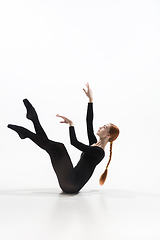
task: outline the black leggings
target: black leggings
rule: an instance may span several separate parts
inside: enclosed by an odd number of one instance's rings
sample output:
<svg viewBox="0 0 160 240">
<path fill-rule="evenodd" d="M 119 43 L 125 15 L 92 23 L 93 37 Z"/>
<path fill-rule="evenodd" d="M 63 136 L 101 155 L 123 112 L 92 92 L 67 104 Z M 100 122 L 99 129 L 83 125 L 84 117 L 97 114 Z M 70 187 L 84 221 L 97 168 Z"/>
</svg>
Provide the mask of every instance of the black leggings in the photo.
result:
<svg viewBox="0 0 160 240">
<path fill-rule="evenodd" d="M 64 144 L 57 142 L 49 140 L 39 121 L 38 116 L 35 110 L 26 98 L 24 102 L 27 109 L 27 118 L 31 120 L 33 123 L 36 133 L 36 134 L 32 132 L 25 128 L 18 126 L 9 124 L 8 127 L 17 132 L 22 139 L 27 138 L 31 139 L 32 141 L 49 154 L 53 168 L 57 176 L 59 184 L 62 190 L 67 193 L 76 193 L 79 191 L 79 187 L 77 186 L 76 175 L 69 155 L 64 145 Z"/>
</svg>

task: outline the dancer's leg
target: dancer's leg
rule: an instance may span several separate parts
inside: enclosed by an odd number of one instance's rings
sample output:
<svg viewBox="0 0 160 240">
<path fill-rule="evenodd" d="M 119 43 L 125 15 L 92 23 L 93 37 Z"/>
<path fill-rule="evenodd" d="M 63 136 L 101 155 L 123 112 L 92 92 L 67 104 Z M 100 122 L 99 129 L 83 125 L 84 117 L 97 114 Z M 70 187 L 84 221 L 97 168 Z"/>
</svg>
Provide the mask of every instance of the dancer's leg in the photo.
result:
<svg viewBox="0 0 160 240">
<path fill-rule="evenodd" d="M 17 132 L 21 139 L 29 138 L 30 139 L 35 143 L 41 148 L 47 151 L 47 152 L 54 151 L 60 155 L 64 154 L 63 153 L 61 146 L 64 144 L 52 141 L 45 137 L 43 137 L 32 132 L 25 128 L 20 126 L 14 125 L 9 124 L 8 127 L 9 128 Z"/>
<path fill-rule="evenodd" d="M 38 116 L 35 109 L 27 99 L 24 99 L 23 101 L 25 106 L 27 110 L 27 112 L 26 117 L 33 122 L 34 127 L 37 134 L 46 138 L 48 138 L 39 121 Z"/>
<path fill-rule="evenodd" d="M 24 139 L 25 138 L 29 138 L 41 148 L 45 150 L 50 156 L 52 165 L 54 169 L 58 179 L 60 186 L 64 192 L 75 192 L 78 190 L 77 189 L 74 183 L 75 183 L 75 175 L 73 169 L 73 165 L 70 158 L 68 153 L 64 145 L 64 144 L 52 141 L 46 138 L 39 135 L 33 133 L 27 129 L 19 126 L 9 124 L 8 127 L 13 130 L 17 132 L 20 137 L 20 138 Z"/>
</svg>

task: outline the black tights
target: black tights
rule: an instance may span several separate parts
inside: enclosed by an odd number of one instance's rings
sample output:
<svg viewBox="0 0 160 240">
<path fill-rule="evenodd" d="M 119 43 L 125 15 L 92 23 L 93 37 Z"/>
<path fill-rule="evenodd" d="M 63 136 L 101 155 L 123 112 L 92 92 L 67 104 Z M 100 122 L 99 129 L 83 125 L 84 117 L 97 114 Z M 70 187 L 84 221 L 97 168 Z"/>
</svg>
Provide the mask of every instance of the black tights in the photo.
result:
<svg viewBox="0 0 160 240">
<path fill-rule="evenodd" d="M 32 132 L 25 128 L 18 126 L 9 124 L 8 127 L 17 132 L 21 139 L 29 138 L 30 139 L 41 148 L 47 152 L 49 154 L 53 168 L 57 176 L 59 184 L 61 188 L 64 192 L 71 193 L 75 193 L 79 191 L 77 184 L 75 172 L 69 155 L 64 145 L 64 144 L 57 142 L 49 140 L 41 125 L 39 121 L 38 116 L 35 110 L 28 100 L 24 98 L 23 102 L 26 107 L 27 111 L 27 118 L 32 121 L 35 129 L 36 134 Z"/>
</svg>

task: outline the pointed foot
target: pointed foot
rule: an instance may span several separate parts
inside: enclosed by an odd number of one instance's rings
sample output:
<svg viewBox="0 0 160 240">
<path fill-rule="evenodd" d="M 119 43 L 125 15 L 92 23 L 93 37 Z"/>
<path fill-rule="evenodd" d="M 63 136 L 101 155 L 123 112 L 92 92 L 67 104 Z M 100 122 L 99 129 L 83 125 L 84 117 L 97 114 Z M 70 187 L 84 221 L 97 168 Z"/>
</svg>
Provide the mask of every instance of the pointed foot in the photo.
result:
<svg viewBox="0 0 160 240">
<path fill-rule="evenodd" d="M 30 102 L 29 103 L 28 99 L 24 99 L 23 102 L 27 110 L 27 114 L 26 115 L 27 119 L 31 120 L 32 121 L 38 118 L 37 115 L 37 114 L 34 108 Z"/>
<path fill-rule="evenodd" d="M 7 127 L 17 132 L 19 136 L 21 139 L 25 139 L 27 136 L 27 129 L 26 129 L 22 127 L 10 124 L 7 126 Z"/>
</svg>

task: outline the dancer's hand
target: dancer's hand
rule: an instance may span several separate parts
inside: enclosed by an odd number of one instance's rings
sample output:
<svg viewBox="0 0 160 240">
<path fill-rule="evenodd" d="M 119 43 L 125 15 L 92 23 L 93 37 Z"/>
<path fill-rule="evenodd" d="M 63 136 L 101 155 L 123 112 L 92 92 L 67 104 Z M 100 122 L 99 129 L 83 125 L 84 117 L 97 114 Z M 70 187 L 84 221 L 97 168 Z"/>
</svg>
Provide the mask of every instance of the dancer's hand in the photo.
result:
<svg viewBox="0 0 160 240">
<path fill-rule="evenodd" d="M 91 89 L 89 85 L 89 83 L 88 83 L 86 84 L 85 84 L 87 88 L 87 89 L 86 91 L 83 87 L 83 89 L 86 95 L 89 99 L 89 102 L 93 102 L 93 94 Z"/>
<path fill-rule="evenodd" d="M 58 114 L 55 116 L 62 118 L 64 120 L 59 123 L 65 123 L 71 125 L 69 126 L 73 126 L 73 122 L 69 119 L 63 116 L 61 116 Z"/>
</svg>

